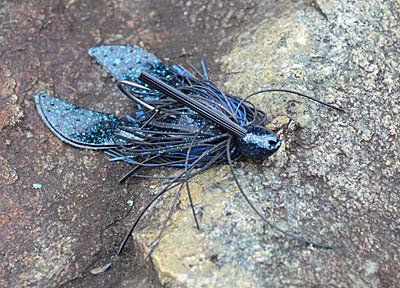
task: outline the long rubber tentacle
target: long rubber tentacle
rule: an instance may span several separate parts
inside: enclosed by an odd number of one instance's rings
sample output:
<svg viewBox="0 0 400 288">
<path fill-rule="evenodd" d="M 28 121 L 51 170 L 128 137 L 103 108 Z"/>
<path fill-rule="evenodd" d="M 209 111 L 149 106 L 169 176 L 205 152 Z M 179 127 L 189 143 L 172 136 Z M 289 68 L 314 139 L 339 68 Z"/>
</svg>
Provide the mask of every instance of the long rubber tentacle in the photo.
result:
<svg viewBox="0 0 400 288">
<path fill-rule="evenodd" d="M 131 234 L 145 213 L 155 201 L 165 193 L 174 187 L 181 184 L 176 182 L 188 171 L 185 170 L 176 176 L 162 189 L 155 195 L 153 197 L 140 212 L 135 220 L 131 225 L 129 229 L 121 243 L 117 252 L 117 255 L 120 255 L 128 240 L 131 235 Z M 198 158 L 195 162 L 192 163 L 190 171 L 195 168 L 195 164 L 207 155 L 207 151 L 204 151 Z M 220 145 L 225 144 L 223 141 Z M 192 178 L 191 176 L 189 179 Z"/>
<path fill-rule="evenodd" d="M 232 175 L 237 186 L 239 190 L 245 199 L 246 201 L 252 209 L 265 223 L 273 229 L 280 232 L 281 233 L 286 236 L 300 241 L 306 243 L 307 245 L 311 245 L 316 247 L 319 248 L 329 249 L 333 249 L 334 247 L 330 245 L 319 243 L 313 241 L 299 236 L 289 231 L 284 230 L 271 222 L 256 208 L 252 202 L 247 196 L 240 184 L 233 167 L 232 162 L 230 155 L 229 144 L 230 140 L 229 138 L 227 146 L 227 150 L 226 150 L 228 162 Z"/>
<path fill-rule="evenodd" d="M 191 141 L 189 149 L 188 149 L 185 161 L 185 180 L 180 186 L 176 193 L 169 211 L 167 217 L 163 223 L 162 228 L 158 235 L 151 245 L 149 249 L 149 251 L 146 258 L 150 257 L 155 248 L 158 244 L 161 238 L 161 237 L 167 226 L 167 224 L 171 218 L 178 199 L 180 195 L 181 191 L 184 186 L 185 182 L 186 184 L 188 183 L 188 179 L 191 175 L 188 175 L 188 167 L 189 157 L 195 140 L 198 135 L 199 133 L 200 135 L 201 130 L 208 128 L 205 125 L 197 134 L 195 138 Z M 192 204 L 192 211 L 193 211 L 196 224 L 198 225 L 197 218 Z"/>
<path fill-rule="evenodd" d="M 182 183 L 179 188 L 175 194 L 173 201 L 168 213 L 167 217 L 163 223 L 162 227 L 158 235 L 155 240 L 154 240 L 150 246 L 149 250 L 147 254 L 146 259 L 150 257 L 156 247 L 160 241 L 162 235 L 166 228 L 168 223 L 172 216 L 176 203 L 179 198 L 181 191 L 184 186 L 184 183 Z"/>
<path fill-rule="evenodd" d="M 173 182 L 170 183 L 172 184 L 168 184 L 155 195 L 153 197 L 140 212 L 135 220 L 131 225 L 129 229 L 121 243 L 117 252 L 117 255 L 120 255 L 131 235 L 131 234 L 138 223 L 145 213 L 156 200 L 166 192 L 170 190 L 170 186 L 171 187 Z M 173 179 L 174 181 L 181 177 L 185 172 L 184 170 L 182 173 L 180 173 Z"/>
<path fill-rule="evenodd" d="M 312 101 L 316 102 L 320 104 L 339 111 L 344 113 L 347 112 L 343 109 L 324 102 L 320 100 L 314 98 L 310 96 L 295 91 L 284 89 L 265 89 L 252 93 L 249 95 L 242 99 L 241 103 L 256 95 L 264 93 L 279 92 L 294 94 L 298 96 L 303 97 Z"/>
</svg>

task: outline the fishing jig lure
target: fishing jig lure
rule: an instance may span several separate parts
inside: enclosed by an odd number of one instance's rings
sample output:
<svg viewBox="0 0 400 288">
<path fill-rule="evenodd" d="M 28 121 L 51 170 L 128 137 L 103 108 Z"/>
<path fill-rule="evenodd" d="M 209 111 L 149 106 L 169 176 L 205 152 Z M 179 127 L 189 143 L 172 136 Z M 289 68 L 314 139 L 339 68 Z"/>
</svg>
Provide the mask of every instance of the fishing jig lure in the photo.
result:
<svg viewBox="0 0 400 288">
<path fill-rule="evenodd" d="M 174 203 L 159 235 L 151 247 L 149 254 L 158 243 L 170 217 L 182 188 L 186 188 L 197 229 L 199 225 L 193 204 L 188 181 L 195 176 L 214 165 L 224 163 L 228 164 L 238 188 L 254 212 L 269 226 L 285 235 L 311 245 L 323 248 L 331 248 L 331 246 L 314 242 L 282 229 L 270 222 L 252 203 L 240 185 L 231 162 L 241 158 L 265 159 L 278 150 L 282 142 L 275 134 L 264 126 L 267 121 L 265 113 L 257 109 L 248 99 L 256 94 L 268 92 L 282 92 L 293 93 L 338 110 L 343 110 L 294 91 L 274 89 L 258 91 L 242 99 L 224 92 L 209 80 L 205 65 L 201 61 L 202 73 L 196 70 L 192 73 L 178 65 L 168 65 L 152 54 L 139 47 L 124 45 L 108 45 L 89 49 L 89 54 L 117 80 L 117 86 L 121 92 L 134 101 L 137 112 L 122 119 L 110 114 L 98 112 L 79 107 L 43 93 L 36 94 L 35 98 L 40 116 L 53 133 L 63 141 L 79 148 L 98 149 L 104 150 L 111 157 L 110 161 L 123 161 L 134 166 L 120 181 L 124 181 L 129 176 L 146 177 L 137 173 L 140 168 L 168 166 L 182 168 L 181 172 L 172 177 L 159 177 L 167 180 L 166 184 L 143 208 L 129 229 L 118 250 L 119 255 L 134 229 L 148 208 L 160 197 L 173 188 L 179 186 L 174 198 Z"/>
</svg>

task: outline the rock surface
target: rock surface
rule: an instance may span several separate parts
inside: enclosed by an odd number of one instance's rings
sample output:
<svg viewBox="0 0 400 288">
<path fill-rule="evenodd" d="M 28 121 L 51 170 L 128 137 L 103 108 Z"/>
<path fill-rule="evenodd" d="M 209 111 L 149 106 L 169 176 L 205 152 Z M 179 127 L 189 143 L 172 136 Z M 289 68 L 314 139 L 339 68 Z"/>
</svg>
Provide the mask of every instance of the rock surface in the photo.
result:
<svg viewBox="0 0 400 288">
<path fill-rule="evenodd" d="M 150 261 L 144 262 L 141 250 L 130 243 L 124 253 L 107 272 L 94 276 L 90 272 L 93 268 L 110 261 L 132 218 L 151 196 L 151 182 L 131 179 L 122 185 L 117 185 L 119 177 L 126 173 L 126 165 L 111 164 L 103 154 L 74 148 L 59 141 L 42 122 L 36 110 L 33 95 L 41 90 L 67 101 L 99 111 L 124 115 L 131 107 L 130 101 L 118 93 L 113 82 L 87 55 L 87 48 L 102 44 L 127 44 L 144 46 L 161 57 L 166 57 L 176 64 L 184 64 L 186 60 L 197 64 L 200 57 L 208 60 L 210 73 L 219 69 L 212 60 L 220 51 L 228 49 L 231 41 L 250 22 L 263 17 L 270 1 L 244 0 L 223 1 L 147 0 L 37 0 L 27 1 L 1 0 L 0 5 L 0 136 L 0 196 L 0 287 L 159 287 L 160 283 Z"/>
<path fill-rule="evenodd" d="M 0 287 L 161 287 L 158 278 L 169 287 L 230 286 L 247 287 L 326 286 L 359 287 L 395 287 L 400 280 L 399 261 L 399 72 L 399 1 L 288 1 L 241 0 L 229 1 L 90 0 L 86 1 L 45 0 L 0 1 L 0 128 L 2 143 L 0 147 L 0 212 Z M 184 192 L 170 225 L 152 257 L 157 272 L 143 256 L 157 233 L 168 209 L 168 199 L 162 200 L 137 230 L 135 247 L 131 243 L 109 271 L 95 276 L 88 273 L 91 269 L 109 260 L 131 220 L 159 184 L 133 179 L 121 186 L 116 185 L 117 179 L 126 172 L 126 166 L 109 164 L 103 154 L 73 148 L 60 142 L 42 123 L 35 110 L 33 95 L 41 89 L 65 100 L 100 111 L 124 114 L 130 102 L 117 93 L 112 82 L 87 56 L 88 47 L 106 43 L 138 44 L 175 63 L 185 64 L 186 57 L 194 64 L 200 57 L 206 60 L 210 75 L 226 85 L 226 89 L 239 95 L 245 95 L 263 86 L 291 88 L 343 106 L 349 113 L 341 114 L 306 100 L 286 95 L 260 95 L 252 100 L 269 114 L 271 128 L 278 130 L 284 142 L 282 149 L 262 165 L 245 161 L 234 164 L 239 179 L 249 196 L 266 215 L 281 227 L 318 241 L 339 246 L 334 250 L 322 250 L 309 247 L 281 235 L 263 224 L 250 209 L 238 192 L 227 166 L 215 167 L 192 181 L 191 186 L 202 230 L 196 231 Z M 218 73 L 221 64 L 225 73 Z"/>
<path fill-rule="evenodd" d="M 161 282 L 169 287 L 355 287 L 395 287 L 400 280 L 399 186 L 400 182 L 400 81 L 400 53 L 398 46 L 400 39 L 400 1 L 352 1 L 339 0 L 314 2 L 314 8 L 301 6 L 280 14 L 266 14 L 265 20 L 241 35 L 231 52 L 222 59 L 224 70 L 229 75 L 225 85 L 227 90 L 237 95 L 247 95 L 263 86 L 301 91 L 329 103 L 333 102 L 347 110 L 345 114 L 291 95 L 266 94 L 255 97 L 252 101 L 270 116 L 271 126 L 278 130 L 284 142 L 283 149 L 262 164 L 243 161 L 234 165 L 243 187 L 256 206 L 281 227 L 311 239 L 336 246 L 333 250 L 316 249 L 281 235 L 262 223 L 240 195 L 227 166 L 216 167 L 197 177 L 190 183 L 197 211 L 201 216 L 201 231 L 196 231 L 186 195 L 183 191 L 179 206 L 152 257 Z M 164 199 L 151 214 L 153 224 L 135 234 L 136 241 L 148 247 L 158 233 L 171 201 Z"/>
</svg>

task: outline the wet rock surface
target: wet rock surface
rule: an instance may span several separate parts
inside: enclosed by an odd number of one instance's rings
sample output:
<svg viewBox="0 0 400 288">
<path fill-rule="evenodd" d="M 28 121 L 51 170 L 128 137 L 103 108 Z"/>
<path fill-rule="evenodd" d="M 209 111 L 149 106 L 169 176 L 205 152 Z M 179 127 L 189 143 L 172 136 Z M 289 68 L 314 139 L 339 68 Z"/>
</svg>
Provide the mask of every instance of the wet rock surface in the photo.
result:
<svg viewBox="0 0 400 288">
<path fill-rule="evenodd" d="M 2 142 L 0 149 L 0 182 L 2 187 L 0 243 L 0 287 L 46 286 L 51 287 L 199 287 L 332 286 L 355 287 L 395 287 L 400 280 L 399 261 L 399 109 L 399 41 L 400 9 L 398 1 L 318 1 L 304 3 L 251 1 L 36 1 L 4 1 L 0 3 L 1 30 L 0 39 L 0 130 Z M 332 250 L 316 249 L 282 236 L 265 225 L 250 209 L 238 191 L 227 166 L 216 167 L 192 180 L 191 187 L 202 230 L 197 231 L 184 192 L 169 226 L 152 256 L 152 262 L 143 260 L 148 248 L 158 233 L 170 203 L 168 197 L 159 202 L 146 218 L 123 254 L 106 273 L 95 276 L 88 271 L 110 259 L 132 218 L 158 188 L 160 183 L 133 179 L 122 185 L 115 184 L 128 167 L 109 163 L 101 153 L 76 149 L 62 143 L 44 126 L 35 110 L 33 94 L 42 90 L 78 105 L 121 115 L 129 111 L 129 101 L 117 93 L 111 80 L 87 56 L 86 51 L 89 47 L 105 43 L 139 44 L 176 63 L 195 62 L 201 57 L 207 60 L 211 78 L 225 84 L 226 90 L 242 96 L 257 90 L 262 86 L 291 89 L 307 93 L 327 102 L 335 102 L 348 111 L 345 115 L 302 99 L 286 95 L 261 95 L 252 99 L 256 105 L 268 113 L 271 127 L 279 132 L 285 144 L 278 153 L 264 163 L 240 162 L 235 164 L 235 170 L 243 187 L 257 207 L 279 226 L 317 241 L 338 246 Z M 158 173 L 174 174 L 175 170 L 165 170 Z"/>
<path fill-rule="evenodd" d="M 130 221 L 151 195 L 155 188 L 151 182 L 132 179 L 122 185 L 117 185 L 118 178 L 127 172 L 128 166 L 110 164 L 102 153 L 75 149 L 62 143 L 44 126 L 35 109 L 33 95 L 39 91 L 45 91 L 72 103 L 101 111 L 123 115 L 130 110 L 129 101 L 117 93 L 112 80 L 87 56 L 87 48 L 101 44 L 116 43 L 140 45 L 176 63 L 185 64 L 186 59 L 195 64 L 201 57 L 206 59 L 211 74 L 220 68 L 213 60 L 219 58 L 221 51 L 227 51 L 236 35 L 252 22 L 262 19 L 270 4 L 261 5 L 256 1 L 121 1 L 34 0 L 30 1 L 0 1 L 0 130 L 2 142 L 0 149 L 1 220 L 0 239 L 0 286 L 5 287 L 156 287 L 160 285 L 150 261 L 144 261 L 140 245 L 129 245 L 124 254 L 107 273 L 95 276 L 88 273 L 92 268 L 105 263 L 113 254 Z"/>
<path fill-rule="evenodd" d="M 168 228 L 152 257 L 162 283 L 172 287 L 322 287 L 396 287 L 400 279 L 399 261 L 400 241 L 399 227 L 400 141 L 400 118 L 399 49 L 400 9 L 398 1 L 379 1 L 372 4 L 365 1 L 320 1 L 318 7 L 296 7 L 279 14 L 266 14 L 266 20 L 241 35 L 231 52 L 222 58 L 224 71 L 229 75 L 225 85 L 227 90 L 237 95 L 247 95 L 263 86 L 301 91 L 329 103 L 335 103 L 347 110 L 344 114 L 300 98 L 279 94 L 254 96 L 253 102 L 270 116 L 272 128 L 279 131 L 284 144 L 278 153 L 262 164 L 243 162 L 234 165 L 240 182 L 251 199 L 270 219 L 281 227 L 313 240 L 335 246 L 332 250 L 316 249 L 281 235 L 262 223 L 241 196 L 227 167 L 215 167 L 193 180 L 191 186 L 197 212 L 201 215 L 201 231 L 196 231 L 185 192 Z M 156 237 L 171 201 L 164 200 L 152 214 L 154 223 L 135 236 L 140 242 L 150 243 Z"/>
</svg>

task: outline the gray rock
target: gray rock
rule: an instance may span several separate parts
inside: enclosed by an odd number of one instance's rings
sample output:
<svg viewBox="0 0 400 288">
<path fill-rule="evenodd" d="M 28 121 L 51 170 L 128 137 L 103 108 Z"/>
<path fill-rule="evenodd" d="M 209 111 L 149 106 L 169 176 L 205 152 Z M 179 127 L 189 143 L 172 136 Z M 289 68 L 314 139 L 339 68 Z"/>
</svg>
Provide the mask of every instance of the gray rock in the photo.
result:
<svg viewBox="0 0 400 288">
<path fill-rule="evenodd" d="M 318 9 L 306 7 L 281 15 L 267 15 L 265 20 L 239 38 L 233 50 L 223 58 L 224 68 L 229 75 L 225 90 L 244 96 L 265 86 L 300 91 L 329 103 L 334 102 L 348 111 L 344 114 L 291 95 L 266 94 L 255 97 L 252 101 L 269 115 L 273 127 L 278 129 L 284 143 L 280 152 L 261 164 L 244 161 L 234 165 L 242 186 L 256 206 L 281 227 L 311 239 L 337 246 L 332 250 L 317 249 L 281 235 L 264 224 L 250 208 L 238 192 L 227 166 L 215 167 L 193 180 L 191 186 L 197 211 L 201 212 L 200 231 L 196 231 L 186 195 L 182 192 L 180 205 L 152 257 L 162 283 L 174 287 L 276 287 L 299 286 L 395 287 L 399 270 L 399 201 L 400 167 L 399 114 L 400 28 L 399 1 L 321 1 Z M 152 214 L 153 224 L 135 236 L 138 241 L 147 247 L 156 236 L 165 217 L 168 201 L 164 200 Z"/>
</svg>

